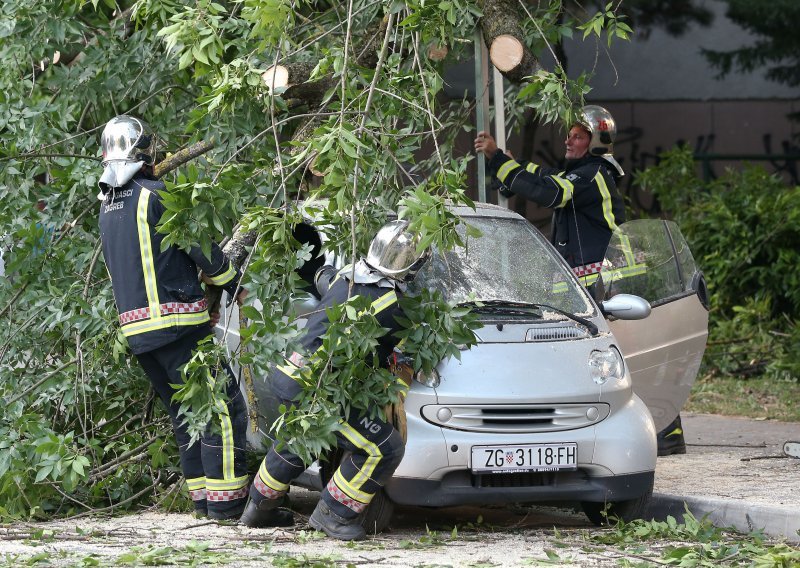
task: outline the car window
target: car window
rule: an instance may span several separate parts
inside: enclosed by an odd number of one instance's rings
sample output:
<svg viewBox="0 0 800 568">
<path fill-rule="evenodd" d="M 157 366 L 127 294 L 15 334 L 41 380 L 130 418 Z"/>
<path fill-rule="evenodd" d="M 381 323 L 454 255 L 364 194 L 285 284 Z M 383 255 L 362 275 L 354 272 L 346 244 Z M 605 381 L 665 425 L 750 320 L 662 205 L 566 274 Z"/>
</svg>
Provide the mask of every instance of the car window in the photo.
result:
<svg viewBox="0 0 800 568">
<path fill-rule="evenodd" d="M 661 220 L 650 220 L 643 219 L 628 222 L 619 227 L 614 233 L 607 250 L 601 274 L 607 298 L 619 293 L 635 294 L 655 305 L 692 292 L 691 283 L 697 268 L 687 244 L 674 222 Z"/>
<path fill-rule="evenodd" d="M 464 220 L 481 231 L 482 237 L 466 239 L 466 246 L 443 254 L 436 254 L 416 278 L 415 285 L 440 289 L 450 301 L 493 300 L 546 304 L 571 313 L 580 314 L 592 314 L 594 309 L 584 290 L 578 285 L 557 253 L 533 226 L 523 219 L 485 217 L 481 218 L 468 217 Z M 464 237 L 465 227 L 459 227 L 460 234 Z"/>
</svg>

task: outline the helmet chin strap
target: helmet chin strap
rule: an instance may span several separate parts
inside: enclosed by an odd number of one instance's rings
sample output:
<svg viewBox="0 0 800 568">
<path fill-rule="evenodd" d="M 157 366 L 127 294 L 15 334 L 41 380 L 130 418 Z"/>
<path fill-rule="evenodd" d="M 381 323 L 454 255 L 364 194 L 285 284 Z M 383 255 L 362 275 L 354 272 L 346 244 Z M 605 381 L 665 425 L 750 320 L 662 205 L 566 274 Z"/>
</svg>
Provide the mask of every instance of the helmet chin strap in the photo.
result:
<svg viewBox="0 0 800 568">
<path fill-rule="evenodd" d="M 143 161 L 134 162 L 112 161 L 107 163 L 98 183 L 102 193 L 106 193 L 112 188 L 121 187 L 129 181 L 141 170 L 144 165 Z"/>
</svg>

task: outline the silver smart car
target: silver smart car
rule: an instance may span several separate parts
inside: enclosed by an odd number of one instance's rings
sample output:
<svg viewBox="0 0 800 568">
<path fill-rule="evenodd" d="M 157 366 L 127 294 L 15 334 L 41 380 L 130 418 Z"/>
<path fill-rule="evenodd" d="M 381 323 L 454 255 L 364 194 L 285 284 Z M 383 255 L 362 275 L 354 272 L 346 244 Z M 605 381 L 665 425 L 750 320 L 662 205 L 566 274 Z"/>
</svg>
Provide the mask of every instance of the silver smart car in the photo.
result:
<svg viewBox="0 0 800 568">
<path fill-rule="evenodd" d="M 614 516 L 628 521 L 643 515 L 652 492 L 656 462 L 656 433 L 674 419 L 685 401 L 697 374 L 707 339 L 706 285 L 676 224 L 665 220 L 638 220 L 621 225 L 611 240 L 600 277 L 587 290 L 540 232 L 513 211 L 479 202 L 474 210 L 461 206 L 453 211 L 481 231 L 482 237 L 469 239 L 465 248 L 434 256 L 413 284 L 440 289 L 451 301 L 471 304 L 482 320 L 477 345 L 462 352 L 460 361 L 452 358 L 441 361 L 432 375 L 416 374 L 395 423 L 406 438 L 406 455 L 389 483 L 367 511 L 365 527 L 379 531 L 390 522 L 393 504 L 441 507 L 468 504 L 578 502 L 591 520 L 599 525 Z M 257 400 L 259 423 L 249 442 L 262 447 L 278 408 L 263 377 L 254 377 L 249 400 Z M 321 490 L 331 472 L 330 461 L 312 466 L 296 483 Z M 237 342 L 234 313 L 229 337 L 231 348 Z M 319 240 L 312 229 L 305 238 Z"/>
</svg>

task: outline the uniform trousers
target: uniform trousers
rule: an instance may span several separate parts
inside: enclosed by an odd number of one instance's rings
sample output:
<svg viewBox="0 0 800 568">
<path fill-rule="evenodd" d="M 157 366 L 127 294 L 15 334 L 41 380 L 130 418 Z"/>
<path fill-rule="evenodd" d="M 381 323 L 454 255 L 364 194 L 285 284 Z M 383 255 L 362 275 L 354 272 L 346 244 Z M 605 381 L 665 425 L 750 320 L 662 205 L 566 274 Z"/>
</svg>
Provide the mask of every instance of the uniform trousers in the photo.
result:
<svg viewBox="0 0 800 568">
<path fill-rule="evenodd" d="M 136 356 L 166 408 L 172 421 L 173 430 L 179 449 L 181 466 L 196 510 L 221 518 L 241 512 L 247 497 L 248 478 L 245 452 L 246 446 L 247 410 L 237 382 L 228 365 L 224 364 L 224 375 L 228 399 L 225 412 L 218 413 L 215 418 L 218 423 L 216 429 L 209 424 L 198 442 L 190 445 L 190 436 L 178 413 L 181 404 L 171 399 L 176 390 L 170 384 L 182 384 L 181 369 L 190 359 L 199 342 L 211 334 L 210 326 L 203 325 L 175 341 L 163 346 Z"/>
<path fill-rule="evenodd" d="M 366 509 L 377 491 L 390 479 L 403 457 L 405 446 L 401 435 L 392 425 L 380 417 L 372 418 L 362 411 L 353 409 L 348 417 L 340 421 L 340 429 L 336 434 L 337 446 L 345 451 L 344 456 L 322 493 L 321 497 L 333 512 L 344 518 L 353 518 Z M 288 490 L 289 484 L 305 470 L 308 464 L 304 464 L 300 458 L 275 442 L 264 459 L 250 489 L 250 497 L 256 504 L 265 499 L 281 499 Z M 274 371 L 272 379 L 274 384 L 292 380 L 280 371 Z M 279 396 L 287 408 L 292 405 L 292 401 Z"/>
</svg>

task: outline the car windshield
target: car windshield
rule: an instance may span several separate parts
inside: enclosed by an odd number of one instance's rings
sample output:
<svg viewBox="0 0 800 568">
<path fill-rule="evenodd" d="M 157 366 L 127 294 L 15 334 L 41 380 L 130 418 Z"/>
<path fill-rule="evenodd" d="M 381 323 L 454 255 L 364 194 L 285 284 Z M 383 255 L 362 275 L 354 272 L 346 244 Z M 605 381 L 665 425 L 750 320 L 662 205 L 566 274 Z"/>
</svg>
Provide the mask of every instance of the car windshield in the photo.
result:
<svg viewBox="0 0 800 568">
<path fill-rule="evenodd" d="M 466 240 L 466 246 L 443 254 L 435 254 L 415 279 L 415 286 L 423 286 L 441 290 L 447 299 L 459 303 L 478 301 L 491 301 L 496 307 L 497 301 L 521 304 L 544 304 L 572 314 L 594 314 L 594 309 L 585 292 L 570 274 L 555 252 L 533 226 L 521 219 L 496 217 L 467 217 L 463 220 L 481 231 L 482 237 L 466 239 L 464 226 L 459 227 L 459 232 Z"/>
</svg>

